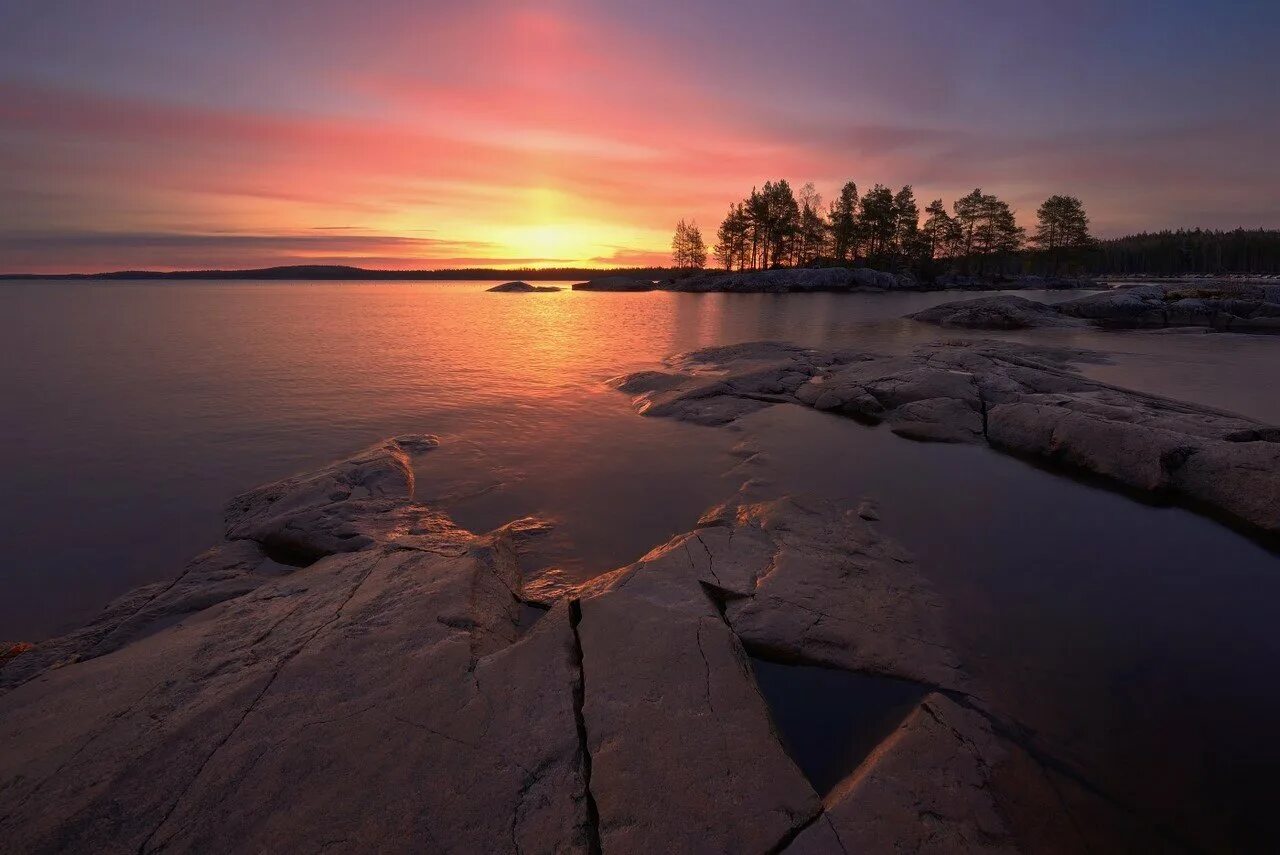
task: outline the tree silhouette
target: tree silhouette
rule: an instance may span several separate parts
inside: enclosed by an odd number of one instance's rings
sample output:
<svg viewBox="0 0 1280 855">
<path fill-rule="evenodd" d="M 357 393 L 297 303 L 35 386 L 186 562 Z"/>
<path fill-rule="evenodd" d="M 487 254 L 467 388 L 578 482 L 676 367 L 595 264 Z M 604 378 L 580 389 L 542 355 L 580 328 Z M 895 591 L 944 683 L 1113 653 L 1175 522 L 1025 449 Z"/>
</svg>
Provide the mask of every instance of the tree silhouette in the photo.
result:
<svg viewBox="0 0 1280 855">
<path fill-rule="evenodd" d="M 859 234 L 865 249 L 867 260 L 872 264 L 882 264 L 894 250 L 897 231 L 897 214 L 893 192 L 885 185 L 877 184 L 861 198 L 859 209 Z"/>
<path fill-rule="evenodd" d="M 938 199 L 930 203 L 924 212 L 929 215 L 921 228 L 924 245 L 925 254 L 928 259 L 938 259 L 951 257 L 959 253 L 961 234 L 959 224 L 948 213 L 942 200 Z"/>
<path fill-rule="evenodd" d="M 858 221 L 857 217 L 859 202 L 857 186 L 854 182 L 850 181 L 844 184 L 837 199 L 832 202 L 828 214 L 828 228 L 831 239 L 833 256 L 837 262 L 844 262 L 856 259 Z"/>
<path fill-rule="evenodd" d="M 820 212 L 822 207 L 822 199 L 811 182 L 805 184 L 798 195 L 799 211 L 799 219 L 796 230 L 793 263 L 797 265 L 810 264 L 826 253 L 828 242 L 827 225 Z"/>
<path fill-rule="evenodd" d="M 707 258 L 707 251 L 699 228 L 695 222 L 689 224 L 681 218 L 676 227 L 672 242 L 672 260 L 675 267 L 690 269 L 701 269 L 705 267 Z"/>
<path fill-rule="evenodd" d="M 900 264 L 909 265 L 920 256 L 919 218 L 920 213 L 911 185 L 906 185 L 894 196 L 895 248 Z"/>
<path fill-rule="evenodd" d="M 1017 225 L 1015 216 L 1007 203 L 993 195 L 983 194 L 980 188 L 975 190 L 954 203 L 955 218 L 960 230 L 960 250 L 967 266 L 971 266 L 976 258 L 979 274 L 984 270 L 989 256 L 1013 253 L 1021 247 L 1026 231 Z"/>
</svg>

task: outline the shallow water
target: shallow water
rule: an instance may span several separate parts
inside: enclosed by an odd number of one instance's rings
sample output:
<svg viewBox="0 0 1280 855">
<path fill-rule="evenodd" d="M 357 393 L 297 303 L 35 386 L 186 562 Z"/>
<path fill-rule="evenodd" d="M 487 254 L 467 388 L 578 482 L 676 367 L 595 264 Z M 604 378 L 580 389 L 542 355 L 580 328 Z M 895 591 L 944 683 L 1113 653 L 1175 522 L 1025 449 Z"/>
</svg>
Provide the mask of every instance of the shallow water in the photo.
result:
<svg viewBox="0 0 1280 855">
<path fill-rule="evenodd" d="M 1269 726 L 1280 717 L 1280 691 L 1271 680 L 1280 665 L 1280 558 L 1222 526 L 1183 510 L 1151 506 L 1036 469 L 983 448 L 917 444 L 832 416 L 785 406 L 755 414 L 743 425 L 766 451 L 747 473 L 729 450 L 743 433 L 640 418 L 603 380 L 698 346 L 766 338 L 898 352 L 938 338 L 980 337 L 901 320 L 908 312 L 967 296 L 953 293 L 856 295 L 485 294 L 488 283 L 0 283 L 0 442 L 7 479 L 0 530 L 0 638 L 37 639 L 75 624 L 129 587 L 173 576 L 188 558 L 220 537 L 219 508 L 238 491 L 323 463 L 399 432 L 436 432 L 444 444 L 418 462 L 418 498 L 446 507 L 463 526 L 482 531 L 529 513 L 561 521 L 541 551 L 546 560 L 582 577 L 627 563 L 693 523 L 705 508 L 728 497 L 749 474 L 780 492 L 797 490 L 847 500 L 876 496 L 888 531 L 916 552 L 927 574 L 954 603 L 955 632 L 979 656 L 967 666 L 1067 760 L 1106 780 L 1110 788 L 1203 840 L 1250 839 L 1275 792 L 1280 760 Z M 1091 376 L 1280 423 L 1280 397 L 1273 390 L 1280 337 L 1054 330 L 1002 336 L 1117 352 L 1114 363 L 1082 368 Z M 1072 292 L 1023 295 L 1058 301 Z"/>
</svg>

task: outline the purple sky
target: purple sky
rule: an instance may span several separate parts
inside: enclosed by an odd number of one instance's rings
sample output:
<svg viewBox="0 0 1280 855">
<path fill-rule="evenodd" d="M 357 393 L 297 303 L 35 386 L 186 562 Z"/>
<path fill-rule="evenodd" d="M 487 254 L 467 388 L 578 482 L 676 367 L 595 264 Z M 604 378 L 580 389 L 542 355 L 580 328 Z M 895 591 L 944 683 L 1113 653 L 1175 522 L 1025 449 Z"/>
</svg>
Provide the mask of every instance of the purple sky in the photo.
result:
<svg viewBox="0 0 1280 855">
<path fill-rule="evenodd" d="M 1099 235 L 1169 227 L 1280 227 L 1280 58 L 1280 3 L 915 1 L 903 2 L 472 2 L 184 2 L 9 0 L 0 11 L 0 270 L 31 271 L 349 263 L 386 267 L 663 262 L 675 219 L 693 216 L 711 233 L 729 202 L 770 177 L 813 182 L 828 198 L 843 181 L 914 185 L 919 199 L 953 199 L 977 186 L 1010 199 L 1025 225 L 1044 196 L 1062 192 L 1083 197 Z"/>
</svg>

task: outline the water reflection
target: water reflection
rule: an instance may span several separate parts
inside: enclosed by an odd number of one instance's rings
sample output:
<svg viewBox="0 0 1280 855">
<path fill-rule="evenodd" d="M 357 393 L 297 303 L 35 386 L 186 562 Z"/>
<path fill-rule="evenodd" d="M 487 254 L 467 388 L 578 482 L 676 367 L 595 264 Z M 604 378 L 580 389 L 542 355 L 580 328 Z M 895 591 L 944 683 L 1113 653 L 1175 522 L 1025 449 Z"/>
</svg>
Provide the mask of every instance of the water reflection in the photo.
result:
<svg viewBox="0 0 1280 855">
<path fill-rule="evenodd" d="M 171 577 L 187 558 L 217 539 L 220 507 L 234 493 L 335 458 L 392 434 L 424 431 L 442 434 L 446 443 L 420 461 L 420 496 L 444 504 L 464 526 L 483 531 L 528 513 L 562 522 L 541 549 L 544 560 L 582 577 L 628 562 L 694 522 L 703 509 L 731 494 L 744 476 L 729 453 L 735 433 L 635 417 L 625 399 L 600 381 L 698 346 L 766 338 L 894 352 L 957 334 L 899 318 L 959 295 L 486 294 L 486 283 L 272 283 L 0 283 L 0 440 L 7 479 L 0 542 L 0 638 L 38 638 L 80 620 L 131 586 Z M 777 489 L 880 500 L 887 526 L 911 547 L 957 606 L 956 631 L 979 656 L 969 665 L 1074 762 L 1102 771 L 1114 789 L 1184 823 L 1204 840 L 1232 832 L 1247 842 L 1276 796 L 1278 758 L 1269 727 L 1280 715 L 1275 603 L 1280 602 L 1277 558 L 1220 526 L 1184 511 L 1151 507 L 1050 475 L 979 448 L 919 445 L 814 412 L 777 407 L 751 418 L 773 461 L 758 475 Z M 1086 367 L 1099 378 L 1280 422 L 1280 397 L 1270 394 L 1280 337 L 1054 330 L 1003 336 L 1122 351 L 1113 365 Z M 1031 296 L 1065 300 L 1070 291 Z"/>
</svg>

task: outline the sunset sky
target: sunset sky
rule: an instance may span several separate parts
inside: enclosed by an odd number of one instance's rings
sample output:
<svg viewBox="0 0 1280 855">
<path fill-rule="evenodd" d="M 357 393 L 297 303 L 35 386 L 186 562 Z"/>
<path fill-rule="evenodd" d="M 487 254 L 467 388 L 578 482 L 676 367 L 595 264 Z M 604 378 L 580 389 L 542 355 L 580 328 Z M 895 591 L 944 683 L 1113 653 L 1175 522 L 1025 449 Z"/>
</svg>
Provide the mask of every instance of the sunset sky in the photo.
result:
<svg viewBox="0 0 1280 855">
<path fill-rule="evenodd" d="M 1270 0 L 1057 3 L 1046 0 L 777 0 L 502 2 L 3 0 L 0 20 L 0 271 L 74 271 L 345 263 L 384 268 L 666 264 L 673 224 L 696 217 L 710 240 L 727 204 L 767 178 L 813 181 L 828 199 L 841 182 L 914 184 L 919 200 L 953 199 L 976 186 L 1010 199 L 1025 225 L 1046 194 L 1066 193 L 1083 197 L 1101 236 L 1168 227 L 1280 227 L 1280 4 Z"/>
</svg>

